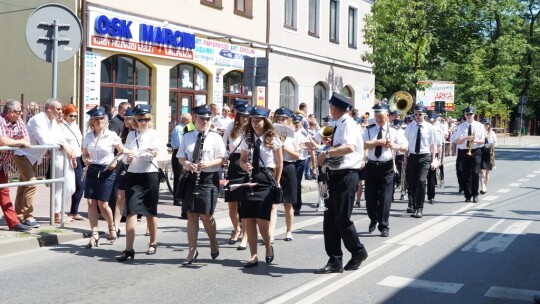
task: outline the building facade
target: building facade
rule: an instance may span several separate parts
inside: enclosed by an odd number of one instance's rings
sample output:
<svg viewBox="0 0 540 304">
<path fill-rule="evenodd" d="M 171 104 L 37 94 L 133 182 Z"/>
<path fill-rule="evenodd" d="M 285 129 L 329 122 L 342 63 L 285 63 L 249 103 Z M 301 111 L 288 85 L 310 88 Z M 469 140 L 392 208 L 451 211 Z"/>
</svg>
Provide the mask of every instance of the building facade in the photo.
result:
<svg viewBox="0 0 540 304">
<path fill-rule="evenodd" d="M 83 44 L 78 55 L 60 64 L 58 72 L 58 96 L 66 103 L 72 101 L 84 111 L 96 105 L 116 106 L 121 102 L 152 105 L 156 130 L 169 134 L 182 113 L 190 112 L 192 107 L 201 104 L 228 104 L 235 98 L 253 99 L 253 103 L 274 109 L 282 105 L 297 109 L 301 102 L 308 104 L 308 113 L 315 113 L 318 118 L 328 115 L 327 99 L 335 90 L 350 97 L 356 108 L 363 112 L 368 111 L 373 104 L 375 79 L 370 65 L 361 61 L 361 55 L 368 50 L 363 43 L 362 29 L 364 16 L 371 11 L 372 1 L 354 0 L 329 1 L 315 0 L 256 1 L 252 0 L 158 0 L 150 2 L 143 0 L 124 0 L 116 1 L 98 0 L 80 1 L 56 1 L 71 9 L 80 17 L 83 27 Z M 19 98 L 21 93 L 25 93 L 25 101 L 35 100 L 41 102 L 50 97 L 51 64 L 42 61 L 30 52 L 23 35 L 15 35 L 14 43 L 2 49 L 0 56 L 5 72 L 0 77 L 0 98 Z M 251 79 L 244 75 L 244 57 L 264 58 L 267 62 L 267 85 L 251 89 Z M 20 29 L 19 34 L 24 33 L 25 22 L 33 9 L 46 1 L 27 1 L 28 10 L 6 14 L 0 19 L 1 31 L 6 35 L 9 31 L 7 25 Z M 0 10 L 14 9 L 0 4 Z"/>
</svg>

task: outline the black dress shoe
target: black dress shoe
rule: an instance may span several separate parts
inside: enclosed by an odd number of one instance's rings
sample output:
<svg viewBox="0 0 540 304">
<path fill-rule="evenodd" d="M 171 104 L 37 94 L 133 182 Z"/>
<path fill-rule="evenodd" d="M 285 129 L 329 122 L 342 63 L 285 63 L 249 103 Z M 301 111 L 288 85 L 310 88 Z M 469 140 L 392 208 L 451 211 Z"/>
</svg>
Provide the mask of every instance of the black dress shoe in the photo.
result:
<svg viewBox="0 0 540 304">
<path fill-rule="evenodd" d="M 406 212 L 409 213 L 414 213 L 414 209 L 413 208 L 409 206 L 409 208 L 408 206 Z"/>
<path fill-rule="evenodd" d="M 375 221 L 371 221 L 373 222 L 370 222 L 368 229 L 368 230 L 370 233 L 374 231 L 377 225 L 377 222 Z"/>
<path fill-rule="evenodd" d="M 388 237 L 389 235 L 389 230 L 387 229 L 383 229 L 381 232 L 381 237 Z"/>
<path fill-rule="evenodd" d="M 473 196 L 472 201 L 474 203 L 478 203 L 479 201 L 478 197 L 477 196 Z"/>
<path fill-rule="evenodd" d="M 423 210 L 424 209 L 421 208 L 417 209 L 417 210 L 415 214 L 415 217 L 418 218 L 422 218 L 423 216 Z"/>
<path fill-rule="evenodd" d="M 471 198 L 465 198 L 465 202 L 471 202 Z"/>
<path fill-rule="evenodd" d="M 417 209 L 414 209 L 413 213 L 409 216 L 411 217 L 416 217 Z"/>
<path fill-rule="evenodd" d="M 434 204 L 434 202 L 435 204 L 434 199 L 430 199 L 428 200 L 429 204 Z"/>
<path fill-rule="evenodd" d="M 294 210 L 294 215 L 296 216 L 300 215 L 300 210 Z"/>
<path fill-rule="evenodd" d="M 313 272 L 316 274 L 320 274 L 337 273 L 341 273 L 343 272 L 343 268 L 340 267 L 332 264 L 327 264 L 325 267 L 318 269 Z"/>
<path fill-rule="evenodd" d="M 273 255 L 266 256 L 265 260 L 267 264 L 270 264 L 274 259 L 274 251 L 273 246 L 271 246 L 272 254 Z"/>
<path fill-rule="evenodd" d="M 353 255 L 351 258 L 352 259 L 348 261 L 344 268 L 344 270 L 350 271 L 351 270 L 357 270 L 361 264 L 367 257 L 368 255 L 366 250 L 364 248 L 361 253 Z"/>
</svg>

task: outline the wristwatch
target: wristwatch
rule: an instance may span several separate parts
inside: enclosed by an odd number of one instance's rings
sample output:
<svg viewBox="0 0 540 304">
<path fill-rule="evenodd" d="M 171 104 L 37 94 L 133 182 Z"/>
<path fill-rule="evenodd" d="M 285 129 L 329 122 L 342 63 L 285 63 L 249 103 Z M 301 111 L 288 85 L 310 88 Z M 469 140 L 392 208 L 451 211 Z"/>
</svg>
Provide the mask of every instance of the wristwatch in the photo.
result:
<svg viewBox="0 0 540 304">
<path fill-rule="evenodd" d="M 327 159 L 331 158 L 330 154 L 330 150 L 327 150 L 325 154 L 326 158 Z"/>
</svg>

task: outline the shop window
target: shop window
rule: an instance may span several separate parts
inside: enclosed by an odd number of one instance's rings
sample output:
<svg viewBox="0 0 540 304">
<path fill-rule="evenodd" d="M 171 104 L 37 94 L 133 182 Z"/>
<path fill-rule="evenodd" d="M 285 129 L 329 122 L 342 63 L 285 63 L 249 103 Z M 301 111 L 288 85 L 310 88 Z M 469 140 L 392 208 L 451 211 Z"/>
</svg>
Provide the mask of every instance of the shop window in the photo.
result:
<svg viewBox="0 0 540 304">
<path fill-rule="evenodd" d="M 189 64 L 180 64 L 170 69 L 169 77 L 169 104 L 171 111 L 171 119 L 169 127 L 169 137 L 174 127 L 180 122 L 180 116 L 184 113 L 191 113 L 191 109 L 196 106 L 207 103 L 207 99 L 208 75 L 196 66 Z"/>
<path fill-rule="evenodd" d="M 329 114 L 328 99 L 327 90 L 323 83 L 321 82 L 320 82 L 315 85 L 314 90 L 314 113 L 318 122 L 320 123 L 322 122 L 322 118 L 328 116 Z"/>
<path fill-rule="evenodd" d="M 232 106 L 231 103 L 235 98 L 250 100 L 252 96 L 248 95 L 248 90 L 243 84 L 243 73 L 239 71 L 231 71 L 223 76 L 223 103 Z"/>
<path fill-rule="evenodd" d="M 280 83 L 280 107 L 283 106 L 287 107 L 291 109 L 295 109 L 296 97 L 296 90 L 295 85 L 292 80 L 288 77 L 285 77 Z"/>
<path fill-rule="evenodd" d="M 150 98 L 151 94 L 151 68 L 141 61 L 133 57 L 122 55 L 116 55 L 104 59 L 101 63 L 100 105 L 105 105 L 116 106 L 121 102 L 126 101 L 130 103 L 133 108 L 138 103 L 151 104 Z"/>
</svg>

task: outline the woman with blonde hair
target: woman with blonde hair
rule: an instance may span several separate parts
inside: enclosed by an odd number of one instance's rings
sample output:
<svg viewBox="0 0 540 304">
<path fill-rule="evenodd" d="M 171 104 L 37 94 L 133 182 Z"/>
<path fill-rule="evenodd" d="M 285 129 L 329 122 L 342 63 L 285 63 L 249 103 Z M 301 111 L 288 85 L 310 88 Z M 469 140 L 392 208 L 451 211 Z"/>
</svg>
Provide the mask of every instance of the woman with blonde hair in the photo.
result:
<svg viewBox="0 0 540 304">
<path fill-rule="evenodd" d="M 122 144 L 119 136 L 115 132 L 108 130 L 108 119 L 104 108 L 97 106 L 86 113 L 91 117 L 88 124 L 89 131 L 84 137 L 82 146 L 83 150 L 83 160 L 86 166 L 86 175 L 85 192 L 84 197 L 88 199 L 88 214 L 91 231 L 90 241 L 85 248 L 90 248 L 99 246 L 98 219 L 98 207 L 102 215 L 107 222 L 109 234 L 107 239 L 111 245 L 117 239 L 118 233 L 117 229 L 113 222 L 112 211 L 108 204 L 112 189 L 114 185 L 116 174 L 115 168 L 118 162 L 113 150 L 117 149 L 120 155 L 127 151 Z"/>
<path fill-rule="evenodd" d="M 272 186 L 279 186 L 281 177 L 283 157 L 281 143 L 268 117 L 270 110 L 254 106 L 250 113 L 250 122 L 246 127 L 245 133 L 247 139 L 241 145 L 241 168 L 248 172 L 251 183 L 257 183 L 252 189 L 246 188 L 240 207 L 240 216 L 246 219 L 246 226 L 250 251 L 250 259 L 243 267 L 252 267 L 258 265 L 257 246 L 258 233 L 257 226 L 263 238 L 266 254 L 266 262 L 271 263 L 274 259 L 274 251 L 270 241 L 271 236 L 270 221 L 272 210 L 276 197 Z"/>
<path fill-rule="evenodd" d="M 159 181 L 158 164 L 156 158 L 159 151 L 160 141 L 160 137 L 158 132 L 152 128 L 151 105 L 137 105 L 133 110 L 135 117 L 132 123 L 133 130 L 128 134 L 125 145 L 131 149 L 126 154 L 125 161 L 129 166 L 125 177 L 126 205 L 127 209 L 126 228 L 126 246 L 121 256 L 117 257 L 117 260 L 123 262 L 129 258 L 134 259 L 135 252 L 133 248 L 137 223 L 137 213 L 146 216 L 148 230 L 150 237 L 150 242 L 146 254 L 151 256 L 157 252 L 157 208 L 159 197 Z"/>
</svg>

